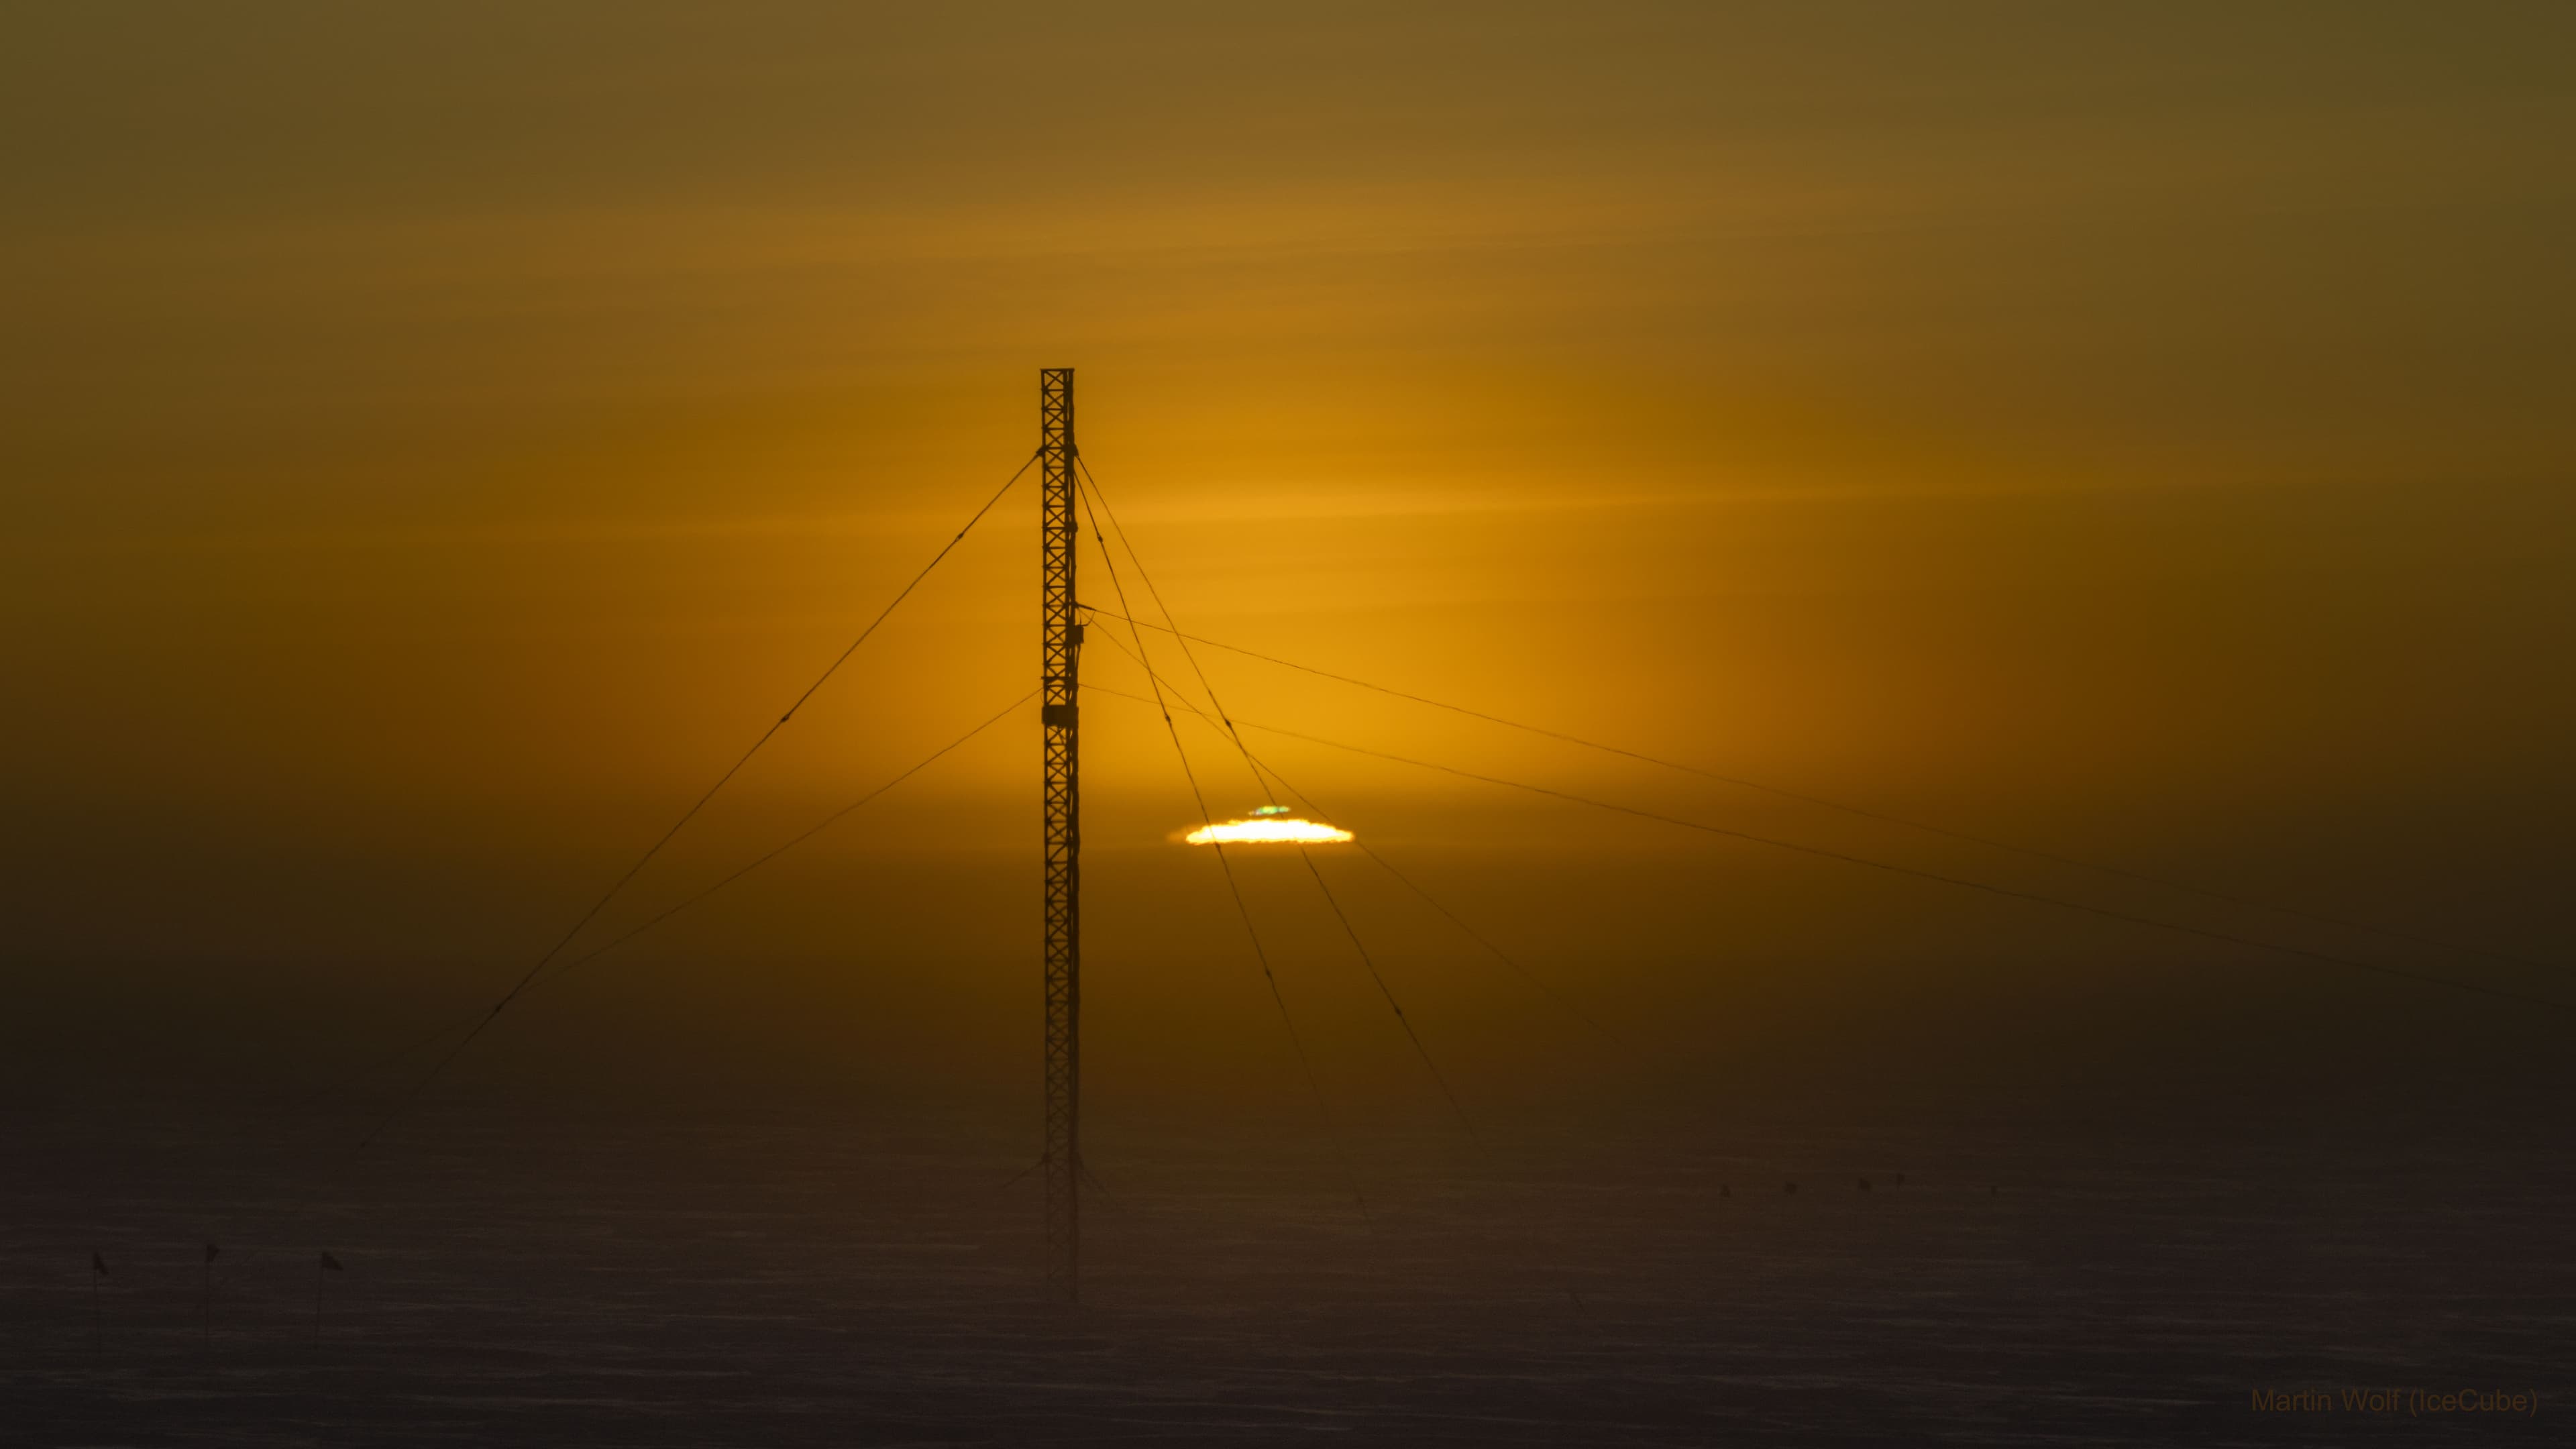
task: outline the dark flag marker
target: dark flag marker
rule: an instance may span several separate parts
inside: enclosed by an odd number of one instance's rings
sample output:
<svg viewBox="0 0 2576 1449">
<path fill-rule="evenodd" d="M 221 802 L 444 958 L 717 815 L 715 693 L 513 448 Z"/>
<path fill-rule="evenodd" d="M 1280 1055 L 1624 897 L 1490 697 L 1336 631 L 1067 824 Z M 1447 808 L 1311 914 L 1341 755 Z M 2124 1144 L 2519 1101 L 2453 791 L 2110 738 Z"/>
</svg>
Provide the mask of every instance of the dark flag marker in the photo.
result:
<svg viewBox="0 0 2576 1449">
<path fill-rule="evenodd" d="M 1731 1187 L 1727 1184 L 1721 1183 L 1720 1196 L 1722 1199 L 1731 1198 Z"/>
<path fill-rule="evenodd" d="M 92 1259 L 94 1348 L 103 1346 L 103 1321 L 99 1289 L 109 1270 L 100 1252 L 93 1248 Z"/>
<path fill-rule="evenodd" d="M 1905 1173 L 1899 1173 L 1894 1176 L 1892 1185 L 1896 1188 L 1902 1188 L 1908 1179 Z"/>
<path fill-rule="evenodd" d="M 328 1274 L 343 1272 L 343 1266 L 329 1251 L 320 1251 L 317 1267 L 317 1283 L 315 1325 L 315 1335 L 317 1342 L 321 1331 L 323 1304 L 323 1287 Z"/>
<path fill-rule="evenodd" d="M 202 1314 L 203 1345 L 210 1350 L 211 1344 L 211 1268 L 220 1251 L 217 1245 L 210 1241 L 204 1247 L 204 1290 Z"/>
<path fill-rule="evenodd" d="M 1865 1177 L 1860 1177 L 1858 1181 L 1858 1192 L 1867 1193 L 1872 1191 L 1871 1181 Z"/>
<path fill-rule="evenodd" d="M 1784 1187 L 1784 1195 L 1795 1195 L 1798 1190 L 1798 1184 L 1794 1181 L 1788 1181 Z"/>
</svg>

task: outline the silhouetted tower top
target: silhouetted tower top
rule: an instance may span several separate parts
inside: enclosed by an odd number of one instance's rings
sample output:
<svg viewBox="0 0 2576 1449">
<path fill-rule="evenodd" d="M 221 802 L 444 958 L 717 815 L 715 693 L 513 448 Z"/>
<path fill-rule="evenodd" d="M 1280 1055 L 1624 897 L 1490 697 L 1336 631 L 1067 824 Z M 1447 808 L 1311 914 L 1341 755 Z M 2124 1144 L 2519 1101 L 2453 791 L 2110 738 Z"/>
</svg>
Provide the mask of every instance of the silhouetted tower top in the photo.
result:
<svg viewBox="0 0 2576 1449">
<path fill-rule="evenodd" d="M 1078 715 L 1078 660 L 1083 628 L 1075 618 L 1075 445 L 1073 369 L 1041 369 L 1041 575 L 1044 862 L 1044 1155 L 1042 1161 L 1047 1290 L 1052 1297 L 1075 1302 L 1079 1289 L 1079 1012 L 1080 1000 Z"/>
</svg>

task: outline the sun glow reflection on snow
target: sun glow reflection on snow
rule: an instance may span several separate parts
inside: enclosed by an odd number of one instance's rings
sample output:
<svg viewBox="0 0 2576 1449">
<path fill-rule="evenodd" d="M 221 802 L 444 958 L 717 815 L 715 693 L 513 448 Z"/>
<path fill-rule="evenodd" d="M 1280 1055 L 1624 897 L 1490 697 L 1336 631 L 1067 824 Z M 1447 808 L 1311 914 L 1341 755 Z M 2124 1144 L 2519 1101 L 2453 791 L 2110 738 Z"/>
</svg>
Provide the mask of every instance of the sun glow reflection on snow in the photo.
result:
<svg viewBox="0 0 2576 1449">
<path fill-rule="evenodd" d="M 1222 822 L 1191 831 L 1184 838 L 1190 844 L 1257 843 L 1329 843 L 1350 841 L 1355 838 L 1352 832 L 1300 818 L 1283 818 L 1266 812 L 1256 812 L 1264 818 L 1241 819 Z"/>
</svg>

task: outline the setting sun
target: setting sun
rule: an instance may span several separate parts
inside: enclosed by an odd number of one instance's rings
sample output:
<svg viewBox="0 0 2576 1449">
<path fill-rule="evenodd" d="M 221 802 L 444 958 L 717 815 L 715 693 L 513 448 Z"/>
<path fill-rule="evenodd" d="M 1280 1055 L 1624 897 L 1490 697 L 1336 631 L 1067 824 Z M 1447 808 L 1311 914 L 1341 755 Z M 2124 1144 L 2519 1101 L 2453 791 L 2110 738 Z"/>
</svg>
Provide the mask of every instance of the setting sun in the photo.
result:
<svg viewBox="0 0 2576 1449">
<path fill-rule="evenodd" d="M 1257 843 L 1334 843 L 1351 841 L 1355 838 L 1352 832 L 1296 817 L 1282 817 L 1267 809 L 1255 812 L 1255 818 L 1233 820 L 1214 824 L 1190 832 L 1185 838 L 1190 844 Z"/>
<path fill-rule="evenodd" d="M 1625 0 L 1619 4 L 286 0 L 161 5 L 0 2 L 0 1068 L 0 1415 L 8 1442 L 645 1443 L 1061 1442 L 1486 1446 L 2513 1439 L 2575 1403 L 2576 1200 L 2576 406 L 2576 0 Z"/>
</svg>

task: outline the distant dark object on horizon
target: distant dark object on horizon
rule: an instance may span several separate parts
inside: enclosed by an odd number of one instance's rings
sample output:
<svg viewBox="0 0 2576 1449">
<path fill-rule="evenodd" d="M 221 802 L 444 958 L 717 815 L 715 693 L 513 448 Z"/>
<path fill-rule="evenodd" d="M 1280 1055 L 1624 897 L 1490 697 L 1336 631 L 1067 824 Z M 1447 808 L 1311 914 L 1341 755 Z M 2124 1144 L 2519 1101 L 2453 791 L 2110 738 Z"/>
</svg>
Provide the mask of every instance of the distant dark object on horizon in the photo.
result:
<svg viewBox="0 0 2576 1449">
<path fill-rule="evenodd" d="M 323 1323 L 324 1291 L 329 1274 L 344 1271 L 343 1266 L 329 1250 L 320 1250 L 317 1266 L 313 1333 L 317 1344 L 321 1336 Z"/>
<path fill-rule="evenodd" d="M 108 1275 L 109 1269 L 100 1252 L 94 1249 L 92 1255 L 92 1271 L 95 1276 L 103 1277 Z"/>
<path fill-rule="evenodd" d="M 1870 1179 L 1861 1176 L 1858 1180 L 1858 1190 L 1862 1193 L 1868 1193 L 1872 1191 L 1872 1185 Z"/>
<path fill-rule="evenodd" d="M 1720 1194 L 1721 1198 L 1731 1198 L 1731 1187 L 1727 1184 L 1721 1183 Z"/>
<path fill-rule="evenodd" d="M 1784 1186 L 1784 1194 L 1793 1195 L 1798 1191 L 1798 1184 L 1794 1181 L 1789 1181 Z"/>
<path fill-rule="evenodd" d="M 1892 1186 L 1896 1188 L 1902 1188 L 1905 1184 L 1907 1180 L 1907 1175 L 1903 1173 L 1899 1173 L 1894 1176 Z"/>
</svg>

